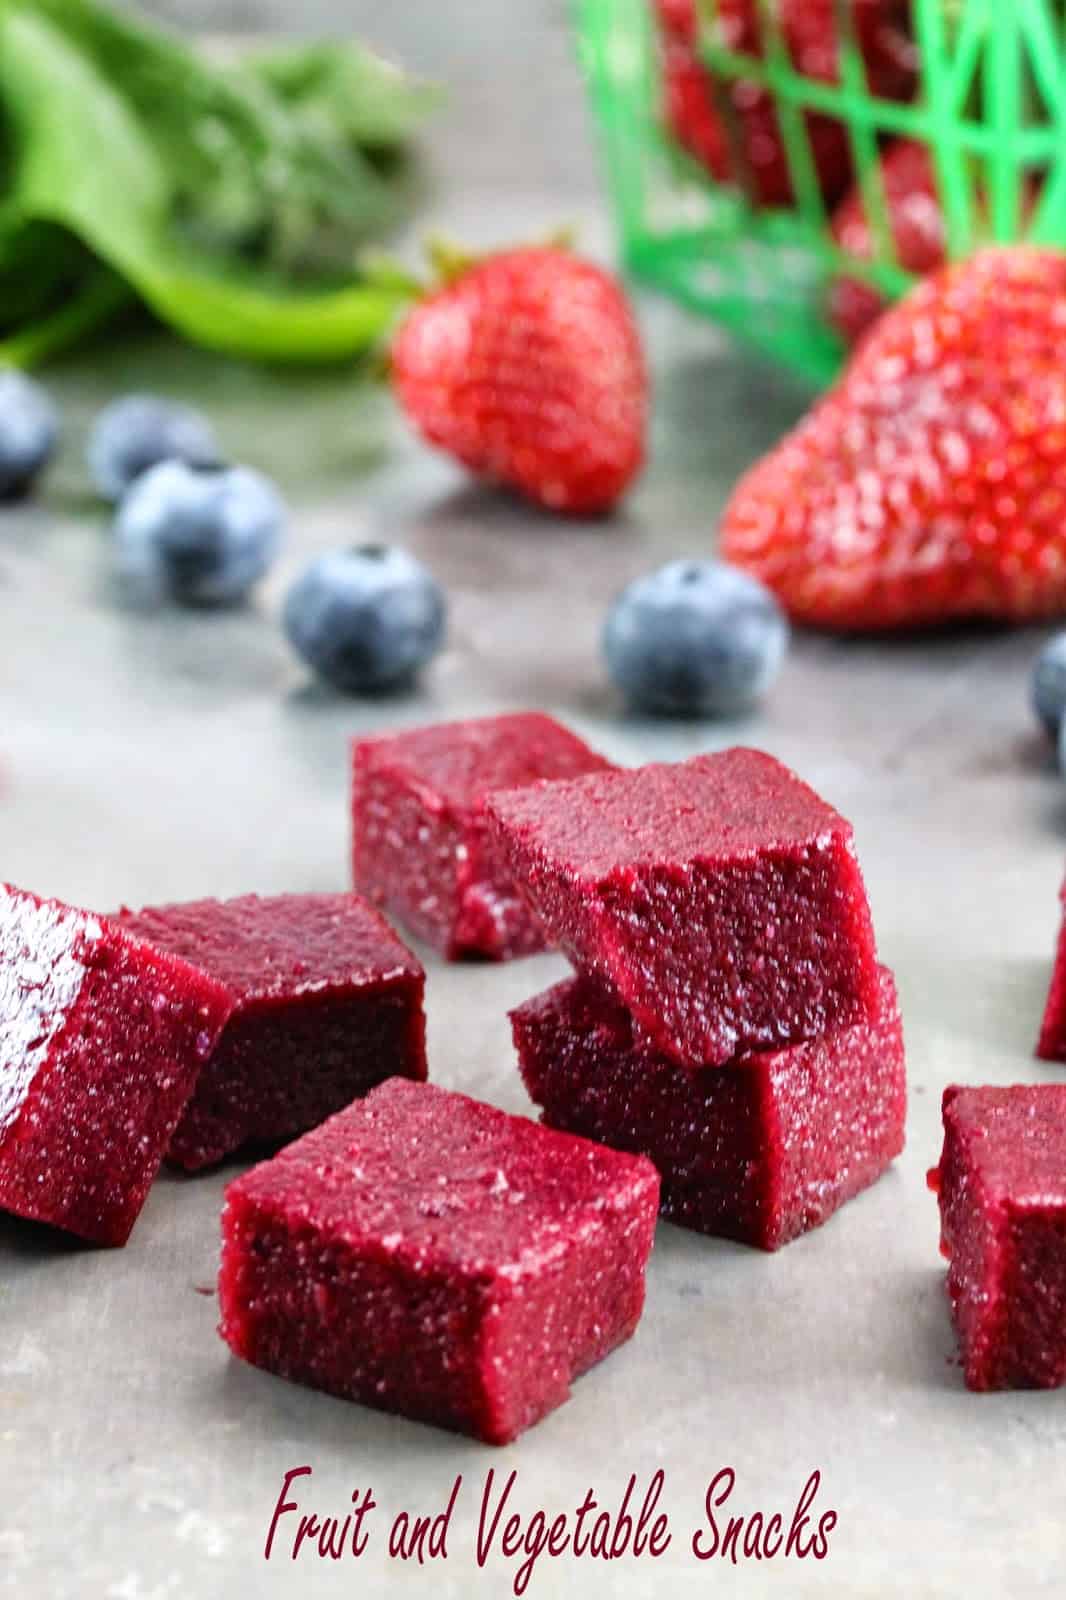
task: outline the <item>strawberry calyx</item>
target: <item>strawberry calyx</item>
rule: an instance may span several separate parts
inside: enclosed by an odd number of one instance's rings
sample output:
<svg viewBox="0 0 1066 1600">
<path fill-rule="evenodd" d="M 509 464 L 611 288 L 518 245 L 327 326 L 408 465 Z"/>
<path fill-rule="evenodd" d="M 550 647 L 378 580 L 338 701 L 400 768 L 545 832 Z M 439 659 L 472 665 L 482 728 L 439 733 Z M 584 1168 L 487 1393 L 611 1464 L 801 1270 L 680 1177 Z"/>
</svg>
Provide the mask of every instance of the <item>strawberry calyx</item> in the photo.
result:
<svg viewBox="0 0 1066 1600">
<path fill-rule="evenodd" d="M 444 235 L 434 234 L 427 237 L 424 248 L 434 279 L 431 289 L 450 286 L 475 269 L 497 256 L 521 249 L 572 250 L 576 243 L 576 229 L 571 225 L 561 225 L 532 240 L 498 246 L 487 250 L 475 251 Z"/>
<path fill-rule="evenodd" d="M 576 243 L 576 229 L 571 225 L 561 225 L 538 238 L 520 243 L 502 245 L 484 250 L 474 250 L 445 235 L 434 233 L 426 237 L 423 247 L 429 270 L 428 274 L 421 274 L 385 251 L 367 251 L 360 258 L 360 269 L 364 283 L 392 291 L 414 302 L 427 299 L 440 290 L 454 284 L 469 273 L 497 256 L 522 248 L 572 250 Z"/>
</svg>

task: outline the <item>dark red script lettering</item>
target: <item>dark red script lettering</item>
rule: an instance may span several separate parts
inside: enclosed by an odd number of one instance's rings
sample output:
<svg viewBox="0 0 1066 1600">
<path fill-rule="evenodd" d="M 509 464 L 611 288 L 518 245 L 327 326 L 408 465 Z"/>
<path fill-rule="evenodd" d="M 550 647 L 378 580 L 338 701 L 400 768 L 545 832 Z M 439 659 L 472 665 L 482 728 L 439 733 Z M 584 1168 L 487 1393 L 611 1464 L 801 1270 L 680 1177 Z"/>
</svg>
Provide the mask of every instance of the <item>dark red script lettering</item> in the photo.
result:
<svg viewBox="0 0 1066 1600">
<path fill-rule="evenodd" d="M 505 1517 L 518 1474 L 513 1468 L 493 1506 L 495 1470 L 490 1468 L 485 1481 L 477 1531 L 476 1555 L 478 1566 L 484 1568 L 495 1545 L 506 1560 L 525 1556 L 514 1573 L 513 1590 L 516 1596 L 524 1595 L 541 1555 L 558 1558 L 571 1549 L 573 1556 L 612 1560 L 625 1555 L 658 1557 L 664 1554 L 672 1539 L 666 1512 L 656 1513 L 665 1483 L 665 1472 L 660 1468 L 649 1482 L 639 1512 L 634 1516 L 630 1509 L 636 1490 L 636 1475 L 631 1475 L 617 1511 L 601 1510 L 591 1488 L 571 1517 L 565 1511 L 550 1518 L 541 1508 L 526 1521 L 518 1511 Z"/>
<path fill-rule="evenodd" d="M 436 1517 L 422 1516 L 413 1517 L 407 1512 L 401 1512 L 395 1519 L 389 1534 L 388 1549 L 390 1557 L 406 1561 L 416 1558 L 420 1566 L 428 1559 L 446 1560 L 448 1556 L 447 1541 L 451 1518 L 462 1482 L 461 1473 L 455 1479 L 447 1506 Z"/>
<path fill-rule="evenodd" d="M 299 1502 L 285 1499 L 295 1479 L 312 1475 L 310 1465 L 287 1470 L 274 1510 L 264 1548 L 264 1559 L 270 1561 L 279 1523 L 285 1515 L 298 1514 L 290 1555 L 295 1562 L 302 1549 L 309 1550 L 322 1559 L 340 1560 L 346 1553 L 357 1559 L 364 1553 L 370 1536 L 364 1527 L 365 1519 L 376 1506 L 370 1488 L 365 1490 L 361 1498 L 358 1491 L 353 1491 L 351 1498 L 353 1509 L 342 1519 L 331 1516 L 320 1519 L 316 1513 L 301 1513 Z"/>
<path fill-rule="evenodd" d="M 773 1560 L 781 1551 L 783 1542 L 785 1558 L 825 1560 L 829 1550 L 829 1535 L 837 1524 L 837 1513 L 830 1509 L 821 1514 L 810 1537 L 805 1539 L 810 1522 L 810 1513 L 821 1483 L 820 1471 L 814 1470 L 810 1475 L 796 1505 L 786 1540 L 783 1534 L 783 1518 L 778 1512 L 768 1517 L 761 1511 L 740 1515 L 730 1515 L 724 1520 L 716 1515 L 729 1499 L 735 1486 L 736 1476 L 733 1468 L 725 1467 L 717 1472 L 708 1485 L 705 1498 L 706 1526 L 693 1534 L 692 1549 L 697 1560 L 704 1561 L 717 1557 L 730 1559 L 735 1566 L 740 1560 Z"/>
</svg>

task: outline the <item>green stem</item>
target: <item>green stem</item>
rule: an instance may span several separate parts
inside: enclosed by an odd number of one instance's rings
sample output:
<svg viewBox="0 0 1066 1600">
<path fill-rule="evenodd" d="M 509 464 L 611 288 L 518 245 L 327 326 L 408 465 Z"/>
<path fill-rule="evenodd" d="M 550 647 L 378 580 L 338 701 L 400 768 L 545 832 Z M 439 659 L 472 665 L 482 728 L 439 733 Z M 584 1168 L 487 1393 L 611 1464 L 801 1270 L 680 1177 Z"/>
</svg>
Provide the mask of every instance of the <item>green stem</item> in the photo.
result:
<svg viewBox="0 0 1066 1600">
<path fill-rule="evenodd" d="M 132 298 L 128 287 L 113 273 L 101 269 L 59 310 L 28 326 L 6 340 L 0 340 L 0 364 L 22 367 L 36 366 L 62 350 L 74 344 L 91 331 L 107 321 Z"/>
</svg>

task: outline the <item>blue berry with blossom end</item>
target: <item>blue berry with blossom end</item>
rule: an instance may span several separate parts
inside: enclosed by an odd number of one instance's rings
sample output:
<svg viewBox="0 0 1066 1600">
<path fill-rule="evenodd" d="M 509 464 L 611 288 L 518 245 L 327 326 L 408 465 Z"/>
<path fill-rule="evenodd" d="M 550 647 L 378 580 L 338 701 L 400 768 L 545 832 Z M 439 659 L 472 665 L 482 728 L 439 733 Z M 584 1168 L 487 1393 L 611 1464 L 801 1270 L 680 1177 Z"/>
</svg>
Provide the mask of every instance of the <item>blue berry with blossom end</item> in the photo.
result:
<svg viewBox="0 0 1066 1600">
<path fill-rule="evenodd" d="M 293 649 L 327 682 L 344 693 L 375 694 L 409 685 L 444 644 L 447 606 L 439 583 L 417 559 L 396 546 L 366 544 L 330 552 L 314 560 L 288 592 L 282 620 Z"/>
<path fill-rule="evenodd" d="M 88 465 L 96 488 L 104 498 L 116 503 L 142 474 L 164 461 L 179 461 L 195 467 L 219 466 L 220 456 L 212 426 L 204 416 L 193 408 L 152 395 L 132 394 L 121 397 L 104 408 L 95 421 L 88 443 Z"/>
<path fill-rule="evenodd" d="M 240 602 L 271 567 L 281 546 L 285 522 L 285 505 L 271 481 L 250 468 L 195 468 L 179 461 L 166 461 L 150 469 L 136 480 L 121 502 L 115 522 L 119 577 L 129 600 L 149 606 L 170 599 L 189 605 L 228 605 Z"/>
<path fill-rule="evenodd" d="M 1034 712 L 1050 736 L 1057 738 L 1066 715 L 1066 632 L 1058 632 L 1047 642 L 1037 658 L 1033 668 L 1030 683 L 1030 693 Z"/>
<path fill-rule="evenodd" d="M 777 601 L 760 582 L 728 564 L 710 560 L 676 560 L 632 582 L 617 599 L 607 617 L 603 642 L 609 674 L 633 709 L 655 715 L 700 716 L 734 716 L 752 709 L 767 691 L 780 670 L 788 644 L 790 627 Z"/>
<path fill-rule="evenodd" d="M 56 412 L 48 395 L 41 385 L 17 369 L 0 370 L 0 500 L 17 498 L 27 493 L 53 454 L 58 435 Z"/>
</svg>

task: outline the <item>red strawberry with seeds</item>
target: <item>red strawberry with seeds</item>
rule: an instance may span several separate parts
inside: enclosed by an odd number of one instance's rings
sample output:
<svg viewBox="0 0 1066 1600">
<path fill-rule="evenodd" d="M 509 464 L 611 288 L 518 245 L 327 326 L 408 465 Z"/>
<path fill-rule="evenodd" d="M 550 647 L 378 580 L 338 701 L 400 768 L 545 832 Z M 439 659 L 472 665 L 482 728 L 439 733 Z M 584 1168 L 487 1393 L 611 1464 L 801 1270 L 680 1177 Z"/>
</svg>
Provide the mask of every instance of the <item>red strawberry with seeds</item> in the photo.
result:
<svg viewBox="0 0 1066 1600">
<path fill-rule="evenodd" d="M 732 167 L 731 155 L 726 135 L 709 90 L 705 71 L 692 46 L 676 39 L 664 39 L 662 54 L 662 79 L 666 121 L 677 141 L 708 170 L 717 181 L 724 182 L 730 178 Z"/>
<path fill-rule="evenodd" d="M 509 486 L 549 509 L 576 514 L 597 514 L 611 508 L 642 466 L 647 407 L 647 382 L 639 335 L 628 301 L 614 277 L 558 247 L 512 249 L 480 260 L 418 304 L 398 333 L 392 352 L 393 383 L 402 407 L 427 440 L 454 456 L 480 477 Z"/>
<path fill-rule="evenodd" d="M 697 19 L 696 0 L 655 0 L 655 8 L 658 14 L 660 25 L 664 32 L 690 44 L 695 44 L 697 32 Z"/>
<path fill-rule="evenodd" d="M 765 581 L 797 621 L 844 630 L 889 629 L 983 617 L 1020 621 L 1066 614 L 1066 254 L 1020 246 L 989 250 L 927 278 L 868 333 L 841 381 L 776 450 L 743 479 L 722 519 L 722 556 Z"/>
<path fill-rule="evenodd" d="M 899 265 L 921 277 L 941 266 L 947 258 L 947 234 L 934 158 L 928 146 L 917 141 L 899 140 L 886 151 L 881 160 L 881 174 L 886 208 Z M 842 276 L 831 285 L 827 310 L 830 319 L 849 345 L 856 343 L 882 312 L 887 302 L 877 289 L 859 279 Z M 874 253 L 873 233 L 858 186 L 842 202 L 833 219 L 832 232 L 840 247 L 858 259 L 870 259 Z M 1023 186 L 1022 203 L 1023 215 L 1028 219 L 1039 196 L 1041 181 L 1036 174 L 1029 174 Z M 988 229 L 987 193 L 979 182 L 975 186 L 974 203 L 978 227 Z"/>
<path fill-rule="evenodd" d="M 695 0 L 655 0 L 664 46 L 663 65 L 667 121 L 675 137 L 721 181 L 732 176 L 759 206 L 782 206 L 794 203 L 790 170 L 773 95 L 749 80 L 716 82 L 697 53 L 698 26 Z M 887 99 L 909 99 L 916 80 L 917 56 L 908 32 L 909 0 L 852 0 L 853 25 L 871 93 Z M 818 82 L 838 83 L 840 34 L 836 0 L 779 0 L 780 24 L 791 62 L 799 73 Z M 805 118 L 816 171 L 825 200 L 832 205 L 847 188 L 852 169 L 849 139 L 842 121 L 813 112 Z M 724 48 L 761 59 L 765 52 L 759 0 L 718 0 L 712 23 Z M 719 101 L 719 95 L 728 95 L 745 171 L 735 172 Z"/>
</svg>

